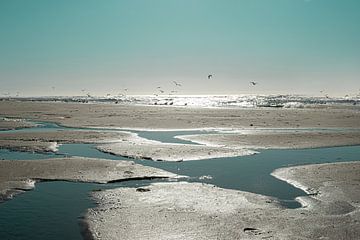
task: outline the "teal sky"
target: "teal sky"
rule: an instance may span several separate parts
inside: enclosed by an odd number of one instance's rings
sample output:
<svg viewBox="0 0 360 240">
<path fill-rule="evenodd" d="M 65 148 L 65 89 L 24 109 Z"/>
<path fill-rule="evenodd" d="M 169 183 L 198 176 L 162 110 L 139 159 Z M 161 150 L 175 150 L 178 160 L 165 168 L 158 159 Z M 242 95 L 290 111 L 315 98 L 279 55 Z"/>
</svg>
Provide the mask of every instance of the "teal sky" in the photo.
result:
<svg viewBox="0 0 360 240">
<path fill-rule="evenodd" d="M 21 96 L 38 95 L 80 95 L 82 88 L 93 94 L 118 93 L 127 87 L 130 94 L 153 94 L 158 85 L 169 91 L 175 89 L 174 80 L 182 83 L 183 87 L 177 89 L 182 94 L 294 93 L 302 94 L 319 95 L 321 90 L 332 95 L 357 94 L 360 88 L 360 0 L 354 0 L 150 0 L 5 0 L 0 0 L 0 95 L 6 92 L 14 94 L 19 91 Z M 256 87 L 250 86 L 249 81 L 260 82 Z M 209 73 L 215 75 L 211 80 L 206 79 Z"/>
</svg>

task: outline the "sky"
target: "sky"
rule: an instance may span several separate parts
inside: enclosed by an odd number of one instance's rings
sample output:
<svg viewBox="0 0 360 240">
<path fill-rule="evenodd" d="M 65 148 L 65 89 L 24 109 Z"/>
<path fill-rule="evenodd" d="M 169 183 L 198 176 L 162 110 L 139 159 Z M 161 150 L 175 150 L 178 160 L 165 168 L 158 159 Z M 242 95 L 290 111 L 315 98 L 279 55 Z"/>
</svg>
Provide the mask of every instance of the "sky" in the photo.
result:
<svg viewBox="0 0 360 240">
<path fill-rule="evenodd" d="M 0 96 L 7 94 L 24 96 L 77 95 L 87 92 L 97 95 L 124 93 L 124 88 L 128 89 L 127 94 L 156 94 L 158 85 L 166 91 L 176 90 L 180 94 L 294 94 L 321 95 L 320 91 L 336 96 L 360 93 L 360 0 L 171 0 L 32 0 L 0 0 Z M 181 83 L 182 87 L 176 87 L 173 81 Z M 250 85 L 251 80 L 259 83 L 254 86 Z M 208 79 L 207 74 L 213 74 L 213 78 Z"/>
</svg>

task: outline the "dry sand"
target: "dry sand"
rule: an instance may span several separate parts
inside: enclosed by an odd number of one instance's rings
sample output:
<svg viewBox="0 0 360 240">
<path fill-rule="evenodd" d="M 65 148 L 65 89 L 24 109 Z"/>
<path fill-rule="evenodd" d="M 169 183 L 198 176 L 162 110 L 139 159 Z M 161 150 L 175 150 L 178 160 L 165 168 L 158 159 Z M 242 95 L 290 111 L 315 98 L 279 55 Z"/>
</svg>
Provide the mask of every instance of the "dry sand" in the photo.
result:
<svg viewBox="0 0 360 240">
<path fill-rule="evenodd" d="M 154 106 L 137 106 L 106 104 L 83 104 L 75 103 L 33 102 L 2 101 L 0 104 L 0 111 L 3 116 L 55 122 L 68 126 L 77 127 L 109 127 L 149 129 L 175 129 L 218 128 L 249 128 L 251 124 L 253 128 L 260 127 L 282 128 L 313 127 L 339 127 L 360 128 L 360 112 L 358 108 L 346 109 L 331 108 L 321 109 L 243 109 L 235 108 L 231 109 L 215 108 L 166 107 Z"/>
<path fill-rule="evenodd" d="M 119 141 L 133 137 L 134 134 L 126 132 L 116 131 L 112 132 L 108 131 L 103 131 L 71 130 L 57 130 L 59 131 L 37 132 L 22 132 L 4 133 L 0 133 L 0 138 L 3 140 L 11 140 L 30 141 L 51 142 L 55 141 L 59 143 L 98 143 Z"/>
<path fill-rule="evenodd" d="M 322 196 L 316 204 L 307 201 L 310 205 L 304 208 L 294 209 L 282 209 L 274 199 L 250 193 L 232 190 L 221 189 L 208 184 L 192 183 L 158 183 L 138 189 L 126 188 L 109 190 L 93 193 L 94 198 L 100 204 L 97 208 L 88 210 L 84 224 L 88 230 L 84 235 L 89 239 L 124 239 L 230 239 L 253 239 L 310 240 L 317 239 L 340 240 L 356 240 L 360 234 L 359 190 L 360 162 L 348 163 L 304 166 L 282 169 L 275 172 L 275 177 L 280 175 L 287 180 L 293 177 L 305 187 L 313 189 L 319 188 Z M 349 168 L 354 170 L 348 172 Z M 319 199 L 319 194 L 315 197 Z M 356 194 L 351 193 L 355 190 Z"/>
<path fill-rule="evenodd" d="M 275 170 L 272 175 L 302 189 L 313 197 L 310 198 L 306 197 L 299 197 L 299 200 L 305 205 L 311 207 L 322 206 L 322 210 L 329 214 L 344 214 L 360 208 L 360 162 L 346 162 L 344 163 L 321 164 L 300 166 L 288 168 L 283 168 Z"/>
<path fill-rule="evenodd" d="M 62 180 L 88 182 L 105 183 L 111 181 L 119 181 L 135 179 L 163 178 L 176 177 L 175 174 L 158 169 L 137 164 L 130 161 L 124 161 L 88 158 L 74 157 L 70 158 L 59 158 L 40 160 L 0 160 L 0 202 L 7 199 L 11 198 L 15 193 L 19 193 L 33 188 L 36 181 L 51 180 Z"/>
<path fill-rule="evenodd" d="M 15 119 L 3 117 L 1 118 L 0 119 L 0 131 L 3 130 L 10 130 L 24 128 L 34 127 L 36 125 L 34 124 L 21 119 Z M 0 113 L 2 113 L 1 110 Z"/>
<path fill-rule="evenodd" d="M 3 115 L 14 117 L 53 122 L 72 127 L 85 127 L 139 129 L 155 129 L 160 130 L 183 129 L 255 129 L 259 127 L 282 128 L 360 128 L 360 111 L 356 108 L 347 108 L 341 109 L 337 107 L 316 109 L 243 109 L 201 108 L 117 105 L 111 104 L 92 104 L 45 102 L 28 102 L 4 101 L 0 104 L 0 109 Z M 220 134 L 210 135 L 190 136 L 186 138 L 195 142 L 222 147 L 216 148 L 209 146 L 188 146 L 145 142 L 138 137 L 139 142 L 129 140 L 128 136 L 117 136 L 123 141 L 110 145 L 98 146 L 103 151 L 128 157 L 178 161 L 194 159 L 213 158 L 229 156 L 237 156 L 252 153 L 243 148 L 301 148 L 350 145 L 359 144 L 360 140 L 360 133 L 347 131 L 339 133 L 308 133 L 286 134 L 282 133 L 262 134 L 230 134 L 224 135 Z M 69 132 L 69 137 L 59 135 L 55 136 L 35 136 L 37 141 L 44 142 L 48 141 L 57 142 L 92 142 L 91 137 Z M 18 147 L 13 144 L 15 149 L 39 150 L 50 151 L 54 146 L 46 146 L 42 143 L 31 143 L 27 148 L 25 142 L 20 142 Z M 19 140 L 28 140 L 30 137 L 25 136 L 17 138 Z M 3 146 L 10 147 L 10 141 L 6 144 L 0 142 Z M 10 140 L 16 139 L 6 138 Z"/>
<path fill-rule="evenodd" d="M 57 152 L 58 150 L 59 145 L 55 142 L 51 142 L 33 141 L 13 140 L 2 140 L 0 135 L 0 149 L 7 149 L 12 151 L 33 152 L 42 153 L 53 152 Z"/>
<path fill-rule="evenodd" d="M 307 207 L 294 210 L 280 208 L 275 200 L 267 197 L 239 191 L 221 189 L 210 185 L 195 183 L 161 183 L 138 189 L 125 188 L 93 193 L 100 205 L 95 209 L 89 211 L 86 221 L 89 231 L 84 235 L 99 239 L 283 239 L 357 239 L 360 235 L 359 190 L 359 163 L 341 164 L 317 165 L 283 169 L 273 172 L 276 176 L 306 190 L 311 196 L 298 199 Z M 71 103 L 2 101 L 0 105 L 0 111 L 3 116 L 25 119 L 54 122 L 71 127 L 84 127 L 169 130 L 174 129 L 215 129 L 236 130 L 244 128 L 360 128 L 360 112 L 358 108 L 341 108 L 335 107 L 312 109 L 237 109 L 131 106 L 107 104 L 79 104 Z M 119 172 L 111 165 L 121 163 L 116 161 L 108 166 L 107 160 L 84 160 L 76 158 L 79 162 L 72 166 L 72 160 L 0 161 L 0 177 L 4 196 L 19 191 L 33 187 L 34 180 L 57 179 L 80 181 L 106 182 L 112 177 L 118 180 L 127 173 L 125 169 Z M 248 146 L 259 148 L 300 148 L 359 144 L 358 133 L 348 131 L 340 133 L 259 134 L 244 137 L 240 134 L 226 135 L 197 136 L 192 140 L 220 146 L 216 148 L 234 152 Z M 139 156 L 154 159 L 161 159 L 168 155 L 173 155 L 170 160 L 181 160 L 176 152 L 186 155 L 189 151 L 197 152 L 202 156 L 210 150 L 212 146 L 201 146 L 203 150 L 195 148 L 191 145 L 183 152 L 183 146 L 175 147 L 171 144 L 159 145 L 153 141 L 147 141 L 134 137 L 120 136 L 126 138 L 114 145 L 104 145 L 102 150 L 134 157 Z M 20 145 L 26 142 L 38 142 L 46 144 L 52 141 L 91 140 L 89 136 L 76 136 L 75 132 L 70 137 L 58 136 L 39 136 L 38 140 L 30 140 L 30 136 L 24 138 L 1 140 L 10 142 L 15 141 Z M 147 176 L 174 176 L 154 168 Z"/>
<path fill-rule="evenodd" d="M 64 131 L 38 132 L 18 133 L 0 133 L 0 148 L 5 148 L 11 150 L 37 152 L 56 152 L 58 149 L 58 144 L 69 143 L 92 143 L 97 144 L 97 148 L 102 151 L 121 156 L 137 159 L 143 159 L 169 161 L 178 161 L 195 160 L 213 158 L 240 156 L 253 154 L 256 152 L 245 149 L 235 149 L 219 147 L 211 147 L 198 145 L 182 144 L 168 144 L 149 140 L 139 137 L 135 134 L 127 132 L 75 131 L 68 130 Z"/>
<path fill-rule="evenodd" d="M 97 148 L 101 151 L 121 156 L 137 159 L 146 159 L 158 161 L 182 161 L 197 160 L 213 158 L 229 157 L 249 155 L 255 154 L 257 152 L 247 149 L 233 148 L 215 147 L 199 145 L 187 144 L 163 143 L 155 141 L 150 141 L 139 137 L 133 139 L 128 141 L 98 145 Z"/>
<path fill-rule="evenodd" d="M 177 138 L 205 145 L 232 148 L 264 149 L 292 149 L 311 148 L 326 147 L 339 146 L 360 145 L 360 131 L 334 132 L 295 132 L 291 133 L 271 132 L 266 133 L 256 132 L 249 134 L 240 134 L 242 133 L 232 134 L 227 133 L 225 134 L 204 134 L 180 136 Z"/>
<path fill-rule="evenodd" d="M 0 133 L 0 148 L 18 151 L 42 152 L 57 152 L 59 144 L 80 143 L 84 143 L 97 144 L 121 141 L 125 141 L 127 139 L 133 138 L 135 134 L 124 132 L 111 132 L 107 131 L 103 132 L 99 131 L 87 131 L 59 130 L 61 131 L 39 132 L 24 132 L 4 133 Z"/>
</svg>

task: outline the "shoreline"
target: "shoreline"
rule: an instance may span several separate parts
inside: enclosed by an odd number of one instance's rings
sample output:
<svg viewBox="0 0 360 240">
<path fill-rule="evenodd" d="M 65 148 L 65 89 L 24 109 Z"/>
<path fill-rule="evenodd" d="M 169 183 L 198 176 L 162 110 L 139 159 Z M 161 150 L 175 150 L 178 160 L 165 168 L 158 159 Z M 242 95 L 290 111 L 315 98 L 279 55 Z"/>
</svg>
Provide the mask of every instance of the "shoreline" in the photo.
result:
<svg viewBox="0 0 360 240">
<path fill-rule="evenodd" d="M 137 179 L 168 178 L 177 178 L 182 176 L 159 169 L 138 164 L 131 161 L 112 160 L 104 159 L 78 157 L 62 158 L 53 158 L 38 160 L 0 160 L 0 199 L 5 200 L 12 196 L 11 193 L 26 190 L 30 190 L 35 187 L 36 181 L 60 181 L 81 182 L 104 183 Z"/>
<path fill-rule="evenodd" d="M 259 236 L 271 239 L 293 239 L 295 235 L 302 239 L 315 239 L 321 236 L 336 240 L 341 238 L 342 233 L 360 234 L 360 217 L 357 213 L 359 208 L 360 191 L 356 189 L 360 184 L 356 178 L 360 171 L 360 163 L 349 163 L 305 165 L 276 170 L 270 175 L 301 189 L 305 188 L 308 196 L 295 198 L 303 207 L 295 209 L 290 209 L 279 207 L 276 199 L 252 193 L 226 189 L 203 183 L 191 183 L 171 182 L 151 184 L 138 191 L 129 188 L 113 189 L 91 194 L 103 197 L 96 208 L 88 211 L 96 214 L 89 220 L 101 225 L 88 225 L 90 233 L 99 232 L 112 239 L 119 235 L 119 231 L 130 239 L 137 239 L 154 234 L 160 234 L 160 239 L 201 239 L 253 239 Z M 345 109 L 212 109 L 165 107 L 144 107 L 102 104 L 44 103 L 14 102 L 0 102 L 0 109 L 3 115 L 34 121 L 51 122 L 63 126 L 69 126 L 69 129 L 52 132 L 14 133 L 0 133 L 3 142 L 13 141 L 17 144 L 79 143 L 93 143 L 109 149 L 113 154 L 151 159 L 161 159 L 189 154 L 193 151 L 199 154 L 205 153 L 204 158 L 209 158 L 208 151 L 242 151 L 252 148 L 261 149 L 284 146 L 288 149 L 296 148 L 327 147 L 350 145 L 360 145 L 360 132 L 351 130 L 360 128 L 360 111 Z M 21 181 L 28 179 L 36 180 L 49 178 L 52 180 L 69 178 L 73 181 L 83 181 L 88 176 L 95 178 L 94 172 L 102 171 L 109 178 L 109 169 L 95 165 L 90 166 L 88 162 L 80 165 L 87 169 L 84 176 L 84 169 L 71 167 L 62 168 L 56 165 L 65 163 L 63 157 L 58 160 L 52 159 L 47 167 L 44 160 L 18 161 L 1 160 L 0 165 L 9 164 L 36 164 L 42 161 L 37 167 L 18 168 L 11 166 L 1 169 L 6 172 L 0 174 L 0 179 L 13 170 L 12 177 L 23 172 L 25 174 L 12 182 L 13 178 L 2 180 L 15 187 L 5 189 L 16 189 L 30 187 Z M 147 129 L 151 132 L 179 129 L 190 131 L 194 129 L 207 129 L 200 135 L 184 136 L 193 142 L 206 140 L 203 145 L 164 143 L 139 137 L 136 133 L 124 132 L 131 129 Z M 340 129 L 339 132 L 317 132 L 283 133 L 278 131 L 290 129 L 295 131 L 303 129 Z M 244 134 L 240 131 L 266 131 L 273 128 L 273 133 L 260 133 Z M 279 176 L 278 172 L 294 171 L 294 176 Z M 213 134 L 208 132 L 214 130 L 230 132 Z M 111 132 L 104 129 L 119 129 L 120 131 Z M 120 173 L 110 167 L 115 175 Z M 104 164 L 106 160 L 101 159 L 99 164 Z M 40 177 L 36 175 L 37 171 L 42 172 Z M 107 211 L 98 211 L 100 206 Z M 127 207 L 115 205 L 119 202 Z M 154 168 L 155 173 L 162 170 Z M 73 128 L 82 128 L 81 132 Z M 139 168 L 148 168 L 140 164 Z M 123 225 L 118 225 L 121 221 L 125 221 Z M 47 168 L 44 174 L 42 168 Z M 99 222 L 100 218 L 106 222 Z M 45 173 L 50 175 L 44 178 Z M 323 223 L 320 227 L 317 222 Z M 130 230 L 137 229 L 135 233 Z M 91 130 L 85 128 L 97 128 Z"/>
<path fill-rule="evenodd" d="M 185 129 L 214 128 L 238 129 L 245 128 L 307 128 L 311 127 L 328 128 L 334 127 L 345 128 L 360 128 L 360 111 L 352 109 L 339 109 L 335 108 L 321 109 L 215 109 L 193 108 L 161 107 L 128 106 L 124 105 L 97 104 L 53 103 L 23 102 L 7 101 L 9 102 L 0 102 L 0 109 L 3 115 L 20 118 L 43 121 L 53 122 L 70 127 L 120 127 L 126 129 L 140 128 L 159 129 Z"/>
<path fill-rule="evenodd" d="M 332 193 L 326 198 L 328 201 L 319 200 L 313 201 L 313 205 L 309 205 L 295 209 L 287 209 L 279 208 L 272 198 L 240 191 L 223 189 L 206 184 L 177 182 L 178 183 L 159 183 L 151 184 L 147 187 L 148 191 L 141 193 L 136 193 L 135 189 L 126 188 L 106 190 L 92 194 L 98 205 L 93 209 L 89 210 L 84 218 L 93 239 L 115 239 L 120 234 L 126 239 L 152 239 L 156 234 L 158 239 L 251 239 L 256 236 L 272 239 L 316 239 L 320 236 L 332 240 L 342 239 L 344 232 L 350 233 L 352 239 L 360 233 L 360 215 L 356 214 L 360 206 L 354 206 L 351 200 L 339 202 L 339 191 L 330 191 L 339 188 L 349 194 L 342 183 L 342 178 L 336 177 L 327 181 L 335 181 L 326 193 Z M 352 172 L 352 177 L 357 177 L 360 172 L 360 162 L 306 165 L 304 166 L 282 168 L 276 171 L 296 171 L 301 168 L 306 169 L 301 172 L 303 181 L 308 175 L 303 175 L 303 171 L 310 169 L 320 169 L 324 166 L 335 172 L 346 165 L 356 166 L 356 171 Z M 306 190 L 323 183 L 322 181 L 312 177 L 313 185 L 302 185 Z M 328 177 L 327 169 L 320 172 L 318 176 Z M 131 228 L 121 227 L 124 222 L 131 222 Z M 306 196 L 305 198 L 313 199 L 313 196 Z M 237 193 L 238 197 L 234 198 L 233 194 Z M 101 222 L 94 219 L 102 218 Z M 217 210 L 220 204 L 222 209 Z M 282 227 L 285 222 L 287 227 Z M 321 226 L 316 224 L 322 222 Z M 192 194 L 196 190 L 196 195 Z M 274 174 L 276 178 L 278 174 Z"/>
</svg>

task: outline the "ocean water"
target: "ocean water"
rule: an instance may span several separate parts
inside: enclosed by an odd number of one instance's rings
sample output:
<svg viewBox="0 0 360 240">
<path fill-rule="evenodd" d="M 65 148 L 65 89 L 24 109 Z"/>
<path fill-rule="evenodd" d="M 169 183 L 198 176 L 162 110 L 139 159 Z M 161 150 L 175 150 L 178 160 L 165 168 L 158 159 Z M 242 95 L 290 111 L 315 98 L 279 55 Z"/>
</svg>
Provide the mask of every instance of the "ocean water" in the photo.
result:
<svg viewBox="0 0 360 240">
<path fill-rule="evenodd" d="M 118 95 L 96 96 L 49 97 L 16 98 L 17 100 L 24 101 L 34 100 L 39 101 L 51 101 L 74 102 L 89 103 L 94 102 L 98 102 L 114 104 L 153 105 L 180 106 L 207 107 L 236 107 L 247 108 L 266 107 L 301 108 L 310 107 L 316 105 L 330 105 L 353 106 L 360 104 L 360 93 L 339 97 L 335 97 L 324 94 L 317 96 L 289 95 L 282 94 L 264 95 L 252 95 L 248 94 L 238 95 L 174 95 L 170 94 L 156 95 L 158 94 L 148 95 Z"/>
<path fill-rule="evenodd" d="M 358 160 L 360 155 L 360 146 L 293 150 L 261 150 L 259 154 L 248 156 L 179 162 L 157 162 L 146 160 L 133 160 L 100 152 L 91 144 L 64 144 L 59 147 L 59 154 L 70 156 L 79 156 L 121 160 L 131 160 L 137 163 L 162 169 L 190 177 L 187 181 L 209 183 L 220 187 L 245 191 L 266 195 L 278 198 L 285 207 L 292 208 L 300 207 L 299 203 L 293 200 L 298 196 L 307 195 L 303 191 L 275 178 L 270 175 L 272 171 L 280 167 L 318 163 L 353 161 Z M 93 190 L 120 187 L 133 187 L 145 185 L 155 181 L 131 181 L 119 183 L 105 184 L 74 183 L 61 181 L 51 182 L 44 182 L 36 184 L 36 189 L 17 196 L 13 200 L 0 204 L 0 239 L 82 239 L 79 219 L 87 209 L 95 206 L 89 197 L 89 193 Z M 181 140 L 172 138 L 177 135 L 203 133 L 195 131 L 175 132 L 136 132 L 141 136 L 165 142 L 180 143 L 186 143 Z M 29 160 L 62 156 L 54 154 L 39 154 L 15 152 L 0 149 L 0 159 L 25 159 Z M 54 129 L 57 127 L 44 124 L 46 128 Z M 203 180 L 202 176 L 211 176 Z"/>
</svg>

